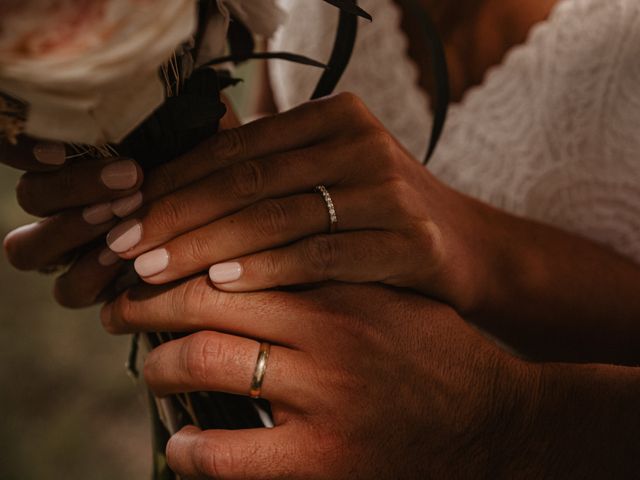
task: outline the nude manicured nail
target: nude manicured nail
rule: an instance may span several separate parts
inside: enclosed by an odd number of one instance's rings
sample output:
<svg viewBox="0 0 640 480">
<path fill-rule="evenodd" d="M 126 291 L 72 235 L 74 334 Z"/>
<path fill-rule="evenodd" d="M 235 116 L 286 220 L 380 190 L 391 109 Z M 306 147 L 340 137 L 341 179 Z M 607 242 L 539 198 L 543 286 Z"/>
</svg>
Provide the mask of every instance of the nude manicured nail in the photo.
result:
<svg viewBox="0 0 640 480">
<path fill-rule="evenodd" d="M 66 159 L 66 153 L 65 144 L 58 142 L 40 142 L 34 146 L 33 153 L 36 160 L 43 164 L 50 165 L 61 165 L 65 163 Z"/>
<path fill-rule="evenodd" d="M 111 230 L 107 236 L 107 243 L 110 249 L 117 253 L 124 253 L 136 246 L 142 240 L 142 225 L 139 220 L 134 219 L 123 223 Z"/>
<path fill-rule="evenodd" d="M 107 222 L 113 218 L 113 214 L 110 202 L 101 204 L 94 205 L 85 208 L 82 213 L 83 219 L 88 223 L 92 225 L 98 225 Z"/>
<path fill-rule="evenodd" d="M 243 269 L 240 263 L 234 262 L 224 263 L 215 265 L 210 268 L 209 273 L 210 278 L 213 283 L 222 284 L 236 281 L 243 275 Z"/>
<path fill-rule="evenodd" d="M 113 214 L 121 218 L 126 217 L 130 215 L 136 211 L 142 206 L 143 200 L 142 193 L 139 191 L 132 195 L 116 200 L 111 203 L 111 207 Z"/>
<path fill-rule="evenodd" d="M 137 258 L 134 264 L 136 272 L 142 277 L 149 277 L 154 276 L 166 270 L 169 264 L 169 252 L 165 249 L 158 249 L 144 254 Z"/>
<path fill-rule="evenodd" d="M 108 248 L 106 248 L 98 255 L 98 263 L 105 267 L 111 266 L 117 263 L 121 259 L 118 255 Z"/>
<path fill-rule="evenodd" d="M 126 190 L 134 187 L 138 180 L 138 170 L 136 164 L 130 160 L 121 160 L 110 164 L 103 168 L 101 175 L 101 180 L 107 188 L 114 190 Z"/>
</svg>

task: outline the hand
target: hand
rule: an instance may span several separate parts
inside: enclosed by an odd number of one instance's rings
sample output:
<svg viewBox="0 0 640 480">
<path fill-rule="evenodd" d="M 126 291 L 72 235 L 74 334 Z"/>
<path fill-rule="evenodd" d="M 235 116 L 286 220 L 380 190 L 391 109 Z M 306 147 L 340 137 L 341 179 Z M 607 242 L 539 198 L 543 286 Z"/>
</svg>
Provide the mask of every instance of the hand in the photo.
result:
<svg viewBox="0 0 640 480">
<path fill-rule="evenodd" d="M 158 347 L 147 356 L 143 372 L 150 389 L 158 396 L 195 391 L 219 391 L 247 395 L 261 340 L 272 344 L 261 395 L 271 402 L 276 427 L 272 429 L 203 432 L 190 426 L 171 438 L 167 453 L 171 469 L 187 478 L 256 479 L 286 478 L 367 479 L 480 478 L 513 452 L 509 444 L 528 433 L 520 429 L 529 419 L 536 397 L 538 368 L 506 355 L 467 324 L 449 308 L 418 296 L 380 286 L 333 284 L 302 292 L 226 293 L 213 289 L 202 275 L 173 287 L 139 285 L 103 308 L 102 319 L 107 331 L 120 334 L 136 331 L 201 331 Z"/>
<path fill-rule="evenodd" d="M 142 206 L 143 196 L 140 190 L 144 173 L 134 160 L 116 158 L 80 159 L 76 149 L 56 142 L 40 141 L 21 136 L 18 144 L 0 143 L 0 162 L 27 172 L 22 177 L 17 188 L 18 202 L 27 213 L 44 218 L 40 221 L 14 230 L 5 238 L 4 247 L 10 261 L 17 269 L 55 272 L 61 267 L 68 266 L 68 270 L 57 278 L 54 291 L 56 298 L 62 305 L 75 308 L 87 306 L 101 300 L 107 288 L 114 287 L 113 281 L 131 270 L 106 246 L 104 235 L 117 224 L 117 219 L 127 217 Z M 158 169 L 146 192 L 148 202 L 172 190 L 162 189 L 164 170 Z M 240 124 L 229 104 L 228 112 L 221 122 L 221 129 L 236 128 Z M 193 168 L 181 177 L 187 181 L 194 181 L 200 173 Z M 121 279 L 125 285 L 131 281 L 131 274 Z M 181 168 L 190 160 L 184 159 Z"/>
<path fill-rule="evenodd" d="M 81 158 L 73 149 L 62 144 L 35 140 L 23 137 L 15 147 L 6 143 L 1 146 L 0 161 L 27 172 L 21 178 L 17 188 L 17 200 L 27 213 L 44 218 L 37 222 L 20 228 L 7 235 L 4 244 L 7 256 L 13 265 L 20 269 L 52 272 L 71 264 L 70 271 L 78 281 L 74 283 L 74 295 L 63 299 L 63 303 L 75 306 L 84 306 L 88 299 L 95 300 L 107 284 L 113 281 L 123 269 L 123 262 L 106 247 L 104 236 L 117 222 L 118 215 L 125 216 L 141 205 L 139 191 L 143 177 L 141 168 L 132 160 L 116 158 L 91 159 Z M 62 274 L 58 283 L 63 285 L 66 277 Z"/>
<path fill-rule="evenodd" d="M 136 270 L 148 283 L 161 284 L 210 269 L 215 286 L 226 291 L 253 291 L 272 287 L 330 280 L 353 282 L 381 282 L 411 288 L 447 302 L 462 311 L 471 310 L 483 297 L 493 270 L 484 264 L 493 260 L 486 247 L 488 208 L 444 186 L 400 146 L 357 98 L 347 93 L 328 99 L 309 103 L 289 112 L 222 133 L 197 150 L 188 158 L 209 169 L 205 178 L 184 187 L 181 170 L 188 170 L 184 158 L 170 166 L 175 175 L 163 177 L 177 191 L 145 206 L 144 210 L 110 232 L 108 240 L 112 249 L 126 259 L 136 259 Z M 327 235 L 329 220 L 327 204 L 313 188 L 325 184 L 333 199 L 338 216 L 337 234 Z"/>
</svg>

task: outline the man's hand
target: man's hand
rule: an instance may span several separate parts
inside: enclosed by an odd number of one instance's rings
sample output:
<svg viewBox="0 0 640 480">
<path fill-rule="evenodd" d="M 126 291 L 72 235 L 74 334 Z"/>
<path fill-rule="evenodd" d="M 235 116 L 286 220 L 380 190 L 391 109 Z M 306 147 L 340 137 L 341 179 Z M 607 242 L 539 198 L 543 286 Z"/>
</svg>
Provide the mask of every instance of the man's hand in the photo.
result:
<svg viewBox="0 0 640 480">
<path fill-rule="evenodd" d="M 392 479 L 454 478 L 467 472 L 480 472 L 487 467 L 492 448 L 504 448 L 502 441 L 528 417 L 537 395 L 537 368 L 507 356 L 447 307 L 415 295 L 379 286 L 332 284 L 302 292 L 223 293 L 212 288 L 202 276 L 173 287 L 137 286 L 103 308 L 102 316 L 105 327 L 111 334 L 138 331 L 201 331 L 160 346 L 149 354 L 144 368 L 145 378 L 153 392 L 160 396 L 181 392 L 216 391 L 247 395 L 261 340 L 272 343 L 262 393 L 271 402 L 276 425 L 274 429 L 204 432 L 188 427 L 172 438 L 167 451 L 171 468 L 184 477 L 261 479 L 274 478 L 368 478 Z"/>
<path fill-rule="evenodd" d="M 380 286 L 332 284 L 297 292 L 225 293 L 212 288 L 203 276 L 172 286 L 136 286 L 102 309 L 103 324 L 111 334 L 138 331 L 182 331 L 189 335 L 158 347 L 148 355 L 143 373 L 152 391 L 161 397 L 178 392 L 219 391 L 248 395 L 261 340 L 272 344 L 261 395 L 271 402 L 276 428 L 238 431 L 203 431 L 187 427 L 172 438 L 167 451 L 170 467 L 186 478 L 247 479 L 426 479 L 634 478 L 639 470 L 640 445 L 635 438 L 640 427 L 640 373 L 638 369 L 597 365 L 533 364 L 509 356 L 464 321 L 450 308 L 413 294 Z"/>
</svg>

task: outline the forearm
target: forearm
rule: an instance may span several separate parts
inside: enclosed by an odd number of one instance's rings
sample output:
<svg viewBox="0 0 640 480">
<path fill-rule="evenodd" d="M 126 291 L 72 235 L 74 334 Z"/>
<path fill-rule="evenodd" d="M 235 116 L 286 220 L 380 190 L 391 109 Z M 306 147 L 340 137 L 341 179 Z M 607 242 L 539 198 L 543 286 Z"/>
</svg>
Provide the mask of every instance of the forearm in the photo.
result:
<svg viewBox="0 0 640 480">
<path fill-rule="evenodd" d="M 511 442 L 512 447 L 503 464 L 499 465 L 496 478 L 546 478 L 550 479 L 635 478 L 640 467 L 640 442 L 637 435 L 640 430 L 640 368 L 597 365 L 550 364 L 543 367 L 540 393 L 536 400 L 534 412 L 529 421 L 524 421 L 524 427 L 516 441 Z"/>
<path fill-rule="evenodd" d="M 640 266 L 600 245 L 556 229 L 486 208 L 481 214 L 486 228 L 490 233 L 484 247 L 480 247 L 486 257 L 483 294 L 471 319 L 527 354 L 538 359 L 561 361 L 583 361 L 633 364 L 640 361 Z"/>
</svg>

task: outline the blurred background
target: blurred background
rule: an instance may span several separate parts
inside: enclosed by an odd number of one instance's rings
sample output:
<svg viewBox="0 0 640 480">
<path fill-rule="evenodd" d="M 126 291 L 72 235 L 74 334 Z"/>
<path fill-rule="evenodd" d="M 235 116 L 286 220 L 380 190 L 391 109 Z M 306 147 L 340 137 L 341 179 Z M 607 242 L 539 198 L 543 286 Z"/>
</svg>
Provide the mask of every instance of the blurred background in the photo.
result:
<svg viewBox="0 0 640 480">
<path fill-rule="evenodd" d="M 53 278 L 41 274 L 16 272 L 1 254 L 0 259 L 0 480 L 84 479 L 101 480 L 149 478 L 151 455 L 145 395 L 127 374 L 124 367 L 129 347 L 129 337 L 113 338 L 102 330 L 96 309 L 72 311 L 61 308 L 53 301 L 51 293 Z M 34 220 L 18 210 L 13 191 L 20 174 L 0 164 L 0 234 L 4 237 L 11 229 Z"/>
<path fill-rule="evenodd" d="M 144 390 L 127 375 L 125 368 L 130 342 L 129 337 L 113 338 L 101 329 L 97 309 L 71 311 L 58 306 L 52 299 L 53 276 L 15 271 L 8 263 L 4 255 L 0 255 L 0 480 L 38 480 L 49 479 L 82 480 L 145 479 L 150 477 L 151 467 L 150 431 Z M 35 220 L 20 211 L 15 199 L 14 188 L 21 174 L 0 164 L 0 234 L 2 238 L 12 229 Z M 246 82 L 230 90 L 230 96 L 240 115 L 247 114 L 255 90 Z M 252 78 L 252 67 L 245 67 L 238 72 L 239 78 Z"/>
</svg>

